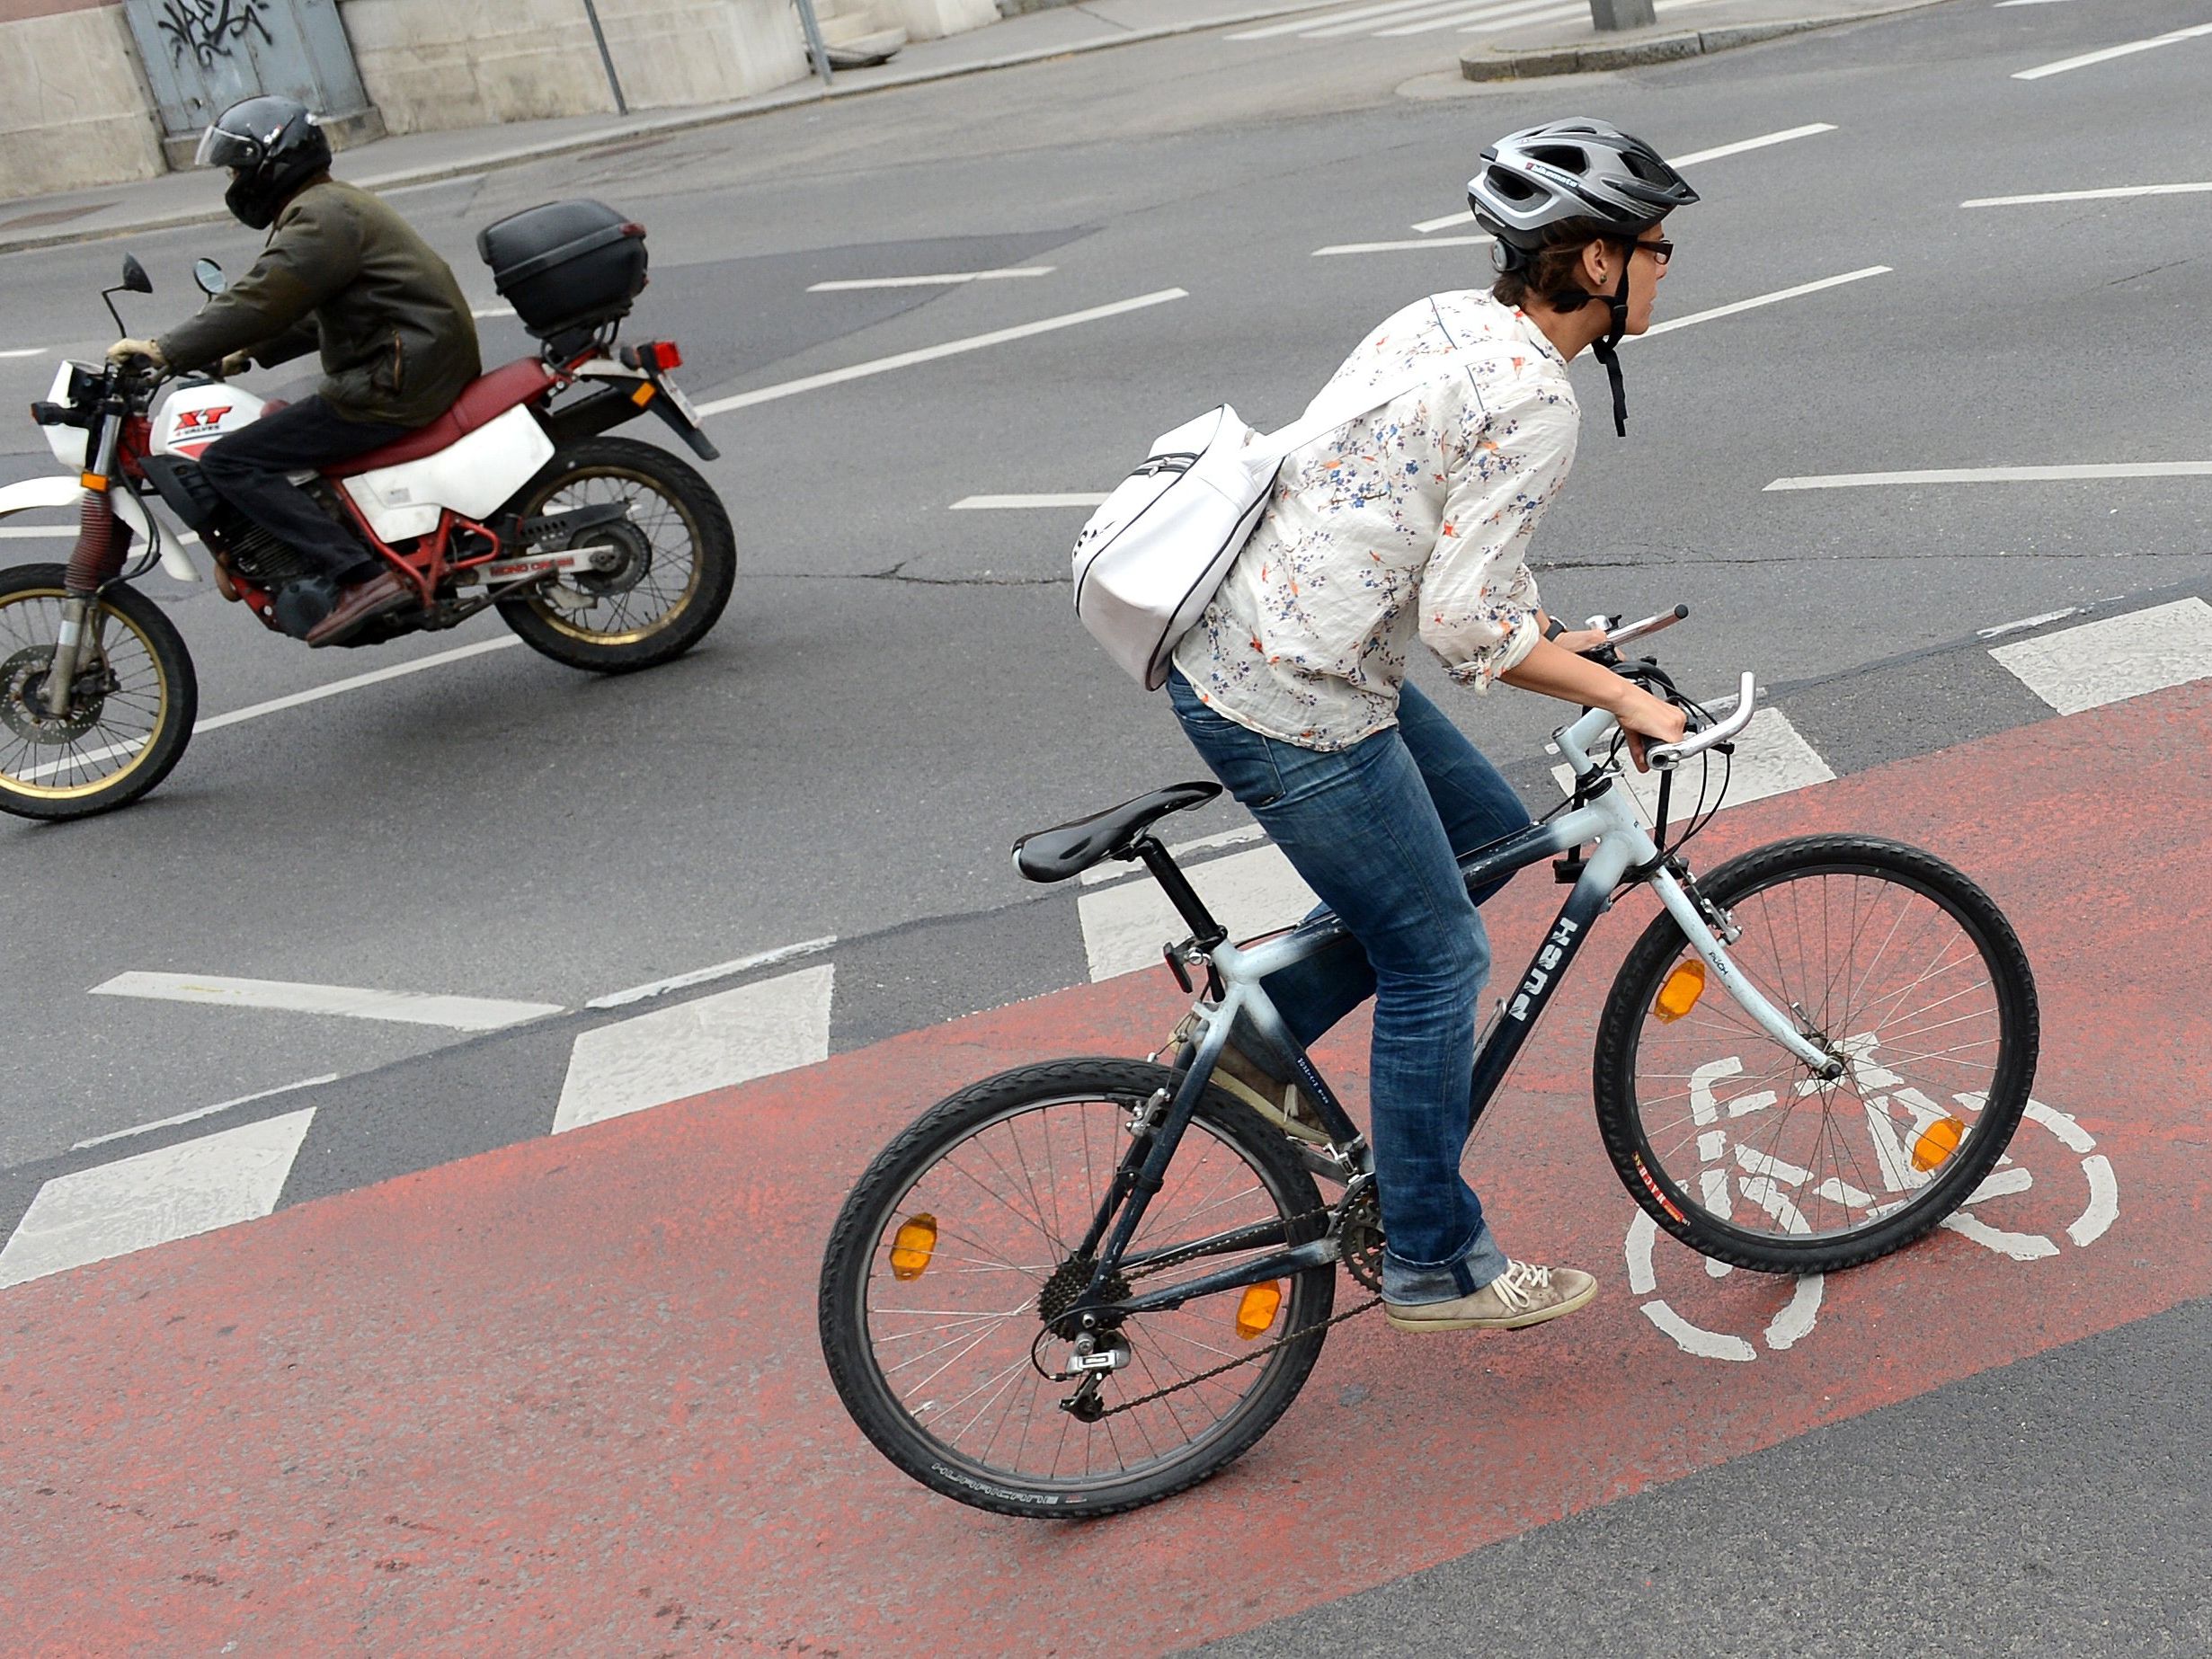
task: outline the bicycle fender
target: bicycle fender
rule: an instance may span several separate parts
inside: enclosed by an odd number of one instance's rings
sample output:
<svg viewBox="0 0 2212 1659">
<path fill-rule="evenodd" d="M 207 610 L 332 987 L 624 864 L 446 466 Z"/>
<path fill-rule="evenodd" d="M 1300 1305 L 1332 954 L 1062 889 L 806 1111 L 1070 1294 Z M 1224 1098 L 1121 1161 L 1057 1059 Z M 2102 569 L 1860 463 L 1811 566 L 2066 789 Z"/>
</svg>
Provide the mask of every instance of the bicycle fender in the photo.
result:
<svg viewBox="0 0 2212 1659">
<path fill-rule="evenodd" d="M 84 492 L 78 479 L 62 475 L 27 479 L 0 489 L 0 518 L 28 510 L 74 507 Z M 146 507 L 135 494 L 120 485 L 110 492 L 111 501 L 119 519 L 137 535 L 150 541 L 155 537 Z M 164 570 L 177 581 L 198 583 L 202 578 L 182 550 L 176 537 L 164 531 L 159 535 L 160 560 Z"/>
</svg>

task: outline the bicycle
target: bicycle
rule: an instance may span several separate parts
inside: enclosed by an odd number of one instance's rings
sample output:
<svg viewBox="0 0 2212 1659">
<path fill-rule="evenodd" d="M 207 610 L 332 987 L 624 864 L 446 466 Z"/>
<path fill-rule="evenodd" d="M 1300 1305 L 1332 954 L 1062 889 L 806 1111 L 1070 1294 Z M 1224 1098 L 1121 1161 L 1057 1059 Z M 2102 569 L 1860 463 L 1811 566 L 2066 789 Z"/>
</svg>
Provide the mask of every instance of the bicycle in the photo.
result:
<svg viewBox="0 0 2212 1659">
<path fill-rule="evenodd" d="M 994 1513 L 1029 1517 L 1101 1516 L 1156 1502 L 1201 1481 L 1248 1451 L 1288 1408 L 1313 1368 L 1328 1330 L 1381 1300 L 1336 1312 L 1336 1268 L 1378 1293 L 1384 1238 L 1364 1136 L 1267 999 L 1266 978 L 1346 936 L 1325 909 L 1281 936 L 1232 945 L 1153 830 L 1159 820 L 1220 794 L 1205 782 L 1175 785 L 1017 842 L 1016 865 L 1033 882 L 1061 882 L 1110 858 L 1142 863 L 1191 931 L 1162 954 L 1184 990 L 1197 993 L 1195 1034 L 1171 1064 L 1092 1057 L 1025 1066 L 975 1083 L 932 1107 L 874 1159 L 842 1207 L 825 1252 L 817 1312 L 828 1370 L 856 1424 L 895 1466 L 939 1494 Z M 1573 788 L 1553 814 L 1461 860 L 1470 891 L 1549 858 L 1572 892 L 1478 1042 L 1470 1128 L 1489 1103 L 1602 914 L 1633 887 L 1648 886 L 1663 907 L 1626 955 L 1602 1013 L 1594 1054 L 1595 1105 L 1605 1151 L 1630 1195 L 1662 1229 L 1715 1260 L 1772 1273 L 1827 1273 L 1874 1260 L 1921 1238 L 1977 1189 L 2003 1155 L 2030 1095 L 2039 1040 L 2034 977 L 2013 928 L 1981 888 L 1932 854 L 1879 837 L 1819 834 L 1771 844 L 1694 879 L 1680 851 L 1726 798 L 1728 756 L 1755 710 L 1750 673 L 1726 718 L 1681 695 L 1654 660 L 1622 661 L 1618 648 L 1687 617 L 1682 608 L 1612 632 L 1594 655 L 1686 708 L 1691 732 L 1647 756 L 1659 780 L 1656 829 L 1646 829 L 1622 780 L 1618 724 L 1592 710 L 1555 733 Z M 1326 1147 L 1300 1142 L 1211 1081 L 1232 1027 L 1240 1049 L 1302 1090 L 1327 1133 Z M 1697 757 L 1721 777 L 1668 840 L 1673 779 Z M 1316 1176 L 1342 1190 L 1324 1202 Z"/>
</svg>

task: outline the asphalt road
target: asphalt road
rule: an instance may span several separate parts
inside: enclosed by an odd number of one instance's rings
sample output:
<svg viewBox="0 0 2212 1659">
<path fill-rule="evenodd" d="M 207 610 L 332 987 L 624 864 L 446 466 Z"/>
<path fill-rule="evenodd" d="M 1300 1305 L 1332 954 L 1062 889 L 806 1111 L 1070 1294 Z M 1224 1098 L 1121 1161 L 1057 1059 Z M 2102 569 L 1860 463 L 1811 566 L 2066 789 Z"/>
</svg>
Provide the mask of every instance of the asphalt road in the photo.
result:
<svg viewBox="0 0 2212 1659">
<path fill-rule="evenodd" d="M 1746 665 L 1778 684 L 1844 676 L 2014 618 L 2190 581 L 2201 572 L 2211 497 L 2200 479 L 1765 493 L 1774 478 L 1878 470 L 2204 457 L 2207 430 L 2190 332 L 2203 311 L 2205 196 L 1964 209 L 1968 199 L 2212 176 L 2201 41 L 2030 82 L 2016 70 L 2198 22 L 2199 7 L 2128 4 L 1943 7 L 1671 68 L 1493 91 L 1465 87 L 1438 40 L 1186 38 L 770 117 L 408 191 L 398 199 L 488 306 L 474 231 L 514 208 L 564 194 L 602 194 L 650 225 L 656 272 L 635 330 L 681 340 L 701 401 L 1177 288 L 1186 297 L 714 417 L 743 569 L 727 620 L 691 659 L 653 675 L 594 681 L 516 650 L 476 657 L 206 735 L 159 793 L 124 814 L 68 827 L 0 823 L 13 972 L 0 1167 L 49 1156 L 85 1137 L 314 1075 L 361 1073 L 451 1039 L 428 1028 L 88 997 L 126 970 L 208 973 L 563 1003 L 800 940 L 995 909 L 1026 897 L 1002 856 L 1013 835 L 1197 770 L 1161 703 L 1124 683 L 1069 617 L 1065 554 L 1082 510 L 951 511 L 968 494 L 1104 491 L 1163 428 L 1224 396 L 1261 424 L 1289 418 L 1373 321 L 1420 293 L 1486 279 L 1479 247 L 1315 257 L 1330 244 L 1417 239 L 1409 226 L 1454 211 L 1482 143 L 1515 125 L 1587 108 L 1679 154 L 1825 121 L 1835 130 L 1701 164 L 1660 310 L 1675 317 L 1883 264 L 1890 271 L 1630 347 L 1630 439 L 1614 441 L 1587 362 L 1583 466 L 1539 539 L 1545 596 L 1557 612 L 1693 607 L 1665 654 L 1688 685 L 1719 688 Z M 152 328 L 186 306 L 192 256 L 250 263 L 250 234 L 196 229 L 10 257 L 0 288 L 0 347 L 96 348 L 109 333 L 94 292 L 128 244 L 161 290 L 125 315 Z M 153 581 L 195 652 L 206 711 L 218 713 L 498 634 L 496 625 L 333 661 L 262 633 L 212 595 Z M 1467 728 L 1500 758 L 1532 755 L 1556 716 L 1534 697 L 1457 701 Z M 807 293 L 815 281 L 1048 264 L 1051 275 L 956 287 Z M 1940 696 L 1867 711 L 1917 750 L 1941 745 Z M 52 359 L 0 359 L 0 395 L 38 395 Z M 47 470 L 26 422 L 0 479 Z M 490 321 L 489 361 L 528 349 L 512 323 Z M 52 556 L 62 545 L 9 540 L 0 559 Z"/>
</svg>

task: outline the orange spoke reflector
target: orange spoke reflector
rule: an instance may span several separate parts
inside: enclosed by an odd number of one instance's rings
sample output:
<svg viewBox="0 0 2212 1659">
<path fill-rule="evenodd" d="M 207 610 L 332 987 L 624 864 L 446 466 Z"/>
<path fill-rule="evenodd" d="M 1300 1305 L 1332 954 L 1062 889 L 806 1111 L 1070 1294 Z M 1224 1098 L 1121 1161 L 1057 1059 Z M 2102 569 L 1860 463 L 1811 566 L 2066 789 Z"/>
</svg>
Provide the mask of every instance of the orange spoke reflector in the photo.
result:
<svg viewBox="0 0 2212 1659">
<path fill-rule="evenodd" d="M 891 1265 L 895 1279 L 905 1282 L 919 1278 L 929 1264 L 937 1238 L 937 1225 L 933 1215 L 924 1212 L 910 1218 L 902 1223 L 895 1233 L 891 1251 Z"/>
<path fill-rule="evenodd" d="M 1958 1149 L 1963 1139 L 1963 1125 L 1958 1120 L 1946 1116 L 1935 1120 L 1915 1139 L 1911 1154 L 1911 1161 L 1914 1169 L 1923 1173 L 1932 1171 L 1950 1158 Z"/>
<path fill-rule="evenodd" d="M 1654 1003 L 1653 1013 L 1662 1023 L 1673 1023 L 1693 1009 L 1705 987 L 1706 976 L 1703 962 L 1692 957 L 1678 964 L 1666 978 Z"/>
<path fill-rule="evenodd" d="M 1265 1334 L 1274 1323 L 1283 1300 L 1281 1282 L 1269 1282 L 1247 1287 L 1240 1300 L 1235 1323 L 1236 1333 L 1242 1339 L 1251 1341 Z"/>
</svg>

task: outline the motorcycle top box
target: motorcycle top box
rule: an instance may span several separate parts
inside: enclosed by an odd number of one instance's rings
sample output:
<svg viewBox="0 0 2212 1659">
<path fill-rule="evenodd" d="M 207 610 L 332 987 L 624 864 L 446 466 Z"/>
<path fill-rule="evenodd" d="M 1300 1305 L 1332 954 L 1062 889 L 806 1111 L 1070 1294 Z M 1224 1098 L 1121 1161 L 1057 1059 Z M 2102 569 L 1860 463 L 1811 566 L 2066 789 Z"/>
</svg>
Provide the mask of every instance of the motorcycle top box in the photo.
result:
<svg viewBox="0 0 2212 1659">
<path fill-rule="evenodd" d="M 530 332 L 544 338 L 579 329 L 593 329 L 626 316 L 648 279 L 644 227 L 600 201 L 580 199 L 546 204 L 520 212 L 483 228 L 476 238 L 479 254 L 493 271 L 497 292 L 515 307 L 519 318 Z"/>
</svg>

